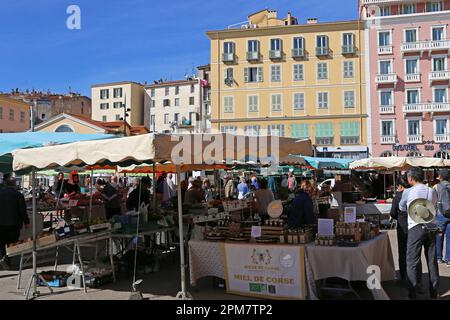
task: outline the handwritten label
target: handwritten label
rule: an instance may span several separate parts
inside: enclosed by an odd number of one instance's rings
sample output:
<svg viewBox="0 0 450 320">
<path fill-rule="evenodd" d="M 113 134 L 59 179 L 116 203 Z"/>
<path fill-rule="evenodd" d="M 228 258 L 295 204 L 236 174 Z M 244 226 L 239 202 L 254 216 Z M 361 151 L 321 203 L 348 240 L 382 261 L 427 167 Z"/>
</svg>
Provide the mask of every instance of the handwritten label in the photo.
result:
<svg viewBox="0 0 450 320">
<path fill-rule="evenodd" d="M 262 231 L 261 226 L 252 226 L 251 232 L 251 236 L 252 238 L 256 238 L 261 237 L 262 233 Z"/>
<path fill-rule="evenodd" d="M 356 207 L 346 207 L 344 211 L 344 222 L 347 223 L 355 223 L 356 221 Z"/>
<path fill-rule="evenodd" d="M 318 219 L 318 235 L 321 236 L 333 236 L 334 234 L 334 220 L 332 219 Z"/>
</svg>

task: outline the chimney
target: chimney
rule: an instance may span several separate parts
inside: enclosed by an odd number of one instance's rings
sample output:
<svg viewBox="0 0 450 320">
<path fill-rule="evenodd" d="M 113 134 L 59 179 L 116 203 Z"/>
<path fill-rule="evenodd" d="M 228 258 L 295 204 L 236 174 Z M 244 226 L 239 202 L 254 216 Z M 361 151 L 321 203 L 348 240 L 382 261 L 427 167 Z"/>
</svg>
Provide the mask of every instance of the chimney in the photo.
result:
<svg viewBox="0 0 450 320">
<path fill-rule="evenodd" d="M 318 23 L 318 19 L 316 18 L 308 18 L 307 20 L 307 24 L 316 24 Z"/>
</svg>

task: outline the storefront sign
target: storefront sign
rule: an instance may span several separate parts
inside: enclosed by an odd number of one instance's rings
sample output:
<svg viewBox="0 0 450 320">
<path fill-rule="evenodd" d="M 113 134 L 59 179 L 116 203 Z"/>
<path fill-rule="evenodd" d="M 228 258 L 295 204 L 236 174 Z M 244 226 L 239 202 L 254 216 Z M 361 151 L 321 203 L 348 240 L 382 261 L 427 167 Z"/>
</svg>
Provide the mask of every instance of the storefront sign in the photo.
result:
<svg viewBox="0 0 450 320">
<path fill-rule="evenodd" d="M 305 299 L 306 293 L 304 246 L 273 245 L 245 244 L 235 244 L 225 243 L 225 274 L 228 293 L 254 297 L 277 299 Z"/>
</svg>

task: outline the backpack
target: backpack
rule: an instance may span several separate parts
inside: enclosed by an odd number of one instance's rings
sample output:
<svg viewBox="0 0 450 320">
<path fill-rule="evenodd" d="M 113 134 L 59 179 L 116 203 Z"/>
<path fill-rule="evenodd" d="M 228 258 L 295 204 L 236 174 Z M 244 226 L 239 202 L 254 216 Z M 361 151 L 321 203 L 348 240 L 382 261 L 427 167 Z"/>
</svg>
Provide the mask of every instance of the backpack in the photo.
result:
<svg viewBox="0 0 450 320">
<path fill-rule="evenodd" d="M 441 214 L 447 218 L 450 218 L 450 183 L 446 182 L 442 182 L 437 185 L 438 200 L 438 209 Z"/>
</svg>

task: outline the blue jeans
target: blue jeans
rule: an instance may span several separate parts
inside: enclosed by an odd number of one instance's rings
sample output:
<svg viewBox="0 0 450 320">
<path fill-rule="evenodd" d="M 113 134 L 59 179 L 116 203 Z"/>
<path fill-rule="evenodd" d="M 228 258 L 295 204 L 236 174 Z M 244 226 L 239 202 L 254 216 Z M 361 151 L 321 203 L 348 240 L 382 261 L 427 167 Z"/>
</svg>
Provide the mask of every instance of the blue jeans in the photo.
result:
<svg viewBox="0 0 450 320">
<path fill-rule="evenodd" d="M 438 225 L 439 231 L 436 241 L 437 254 L 437 258 L 441 260 L 446 260 L 444 261 L 450 262 L 450 219 L 440 214 L 439 213 L 436 217 L 437 227 Z M 445 253 L 445 259 L 443 259 L 443 255 L 444 235 L 445 237 L 446 248 Z"/>
</svg>

